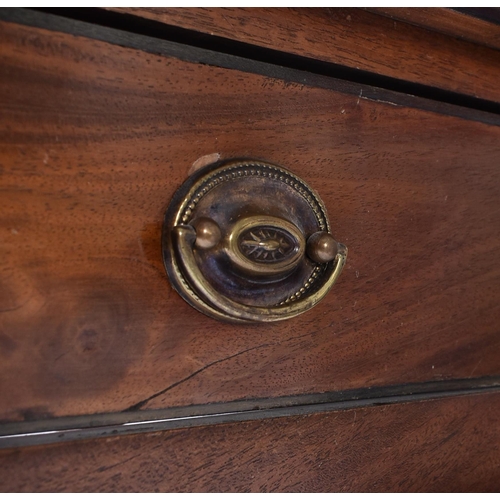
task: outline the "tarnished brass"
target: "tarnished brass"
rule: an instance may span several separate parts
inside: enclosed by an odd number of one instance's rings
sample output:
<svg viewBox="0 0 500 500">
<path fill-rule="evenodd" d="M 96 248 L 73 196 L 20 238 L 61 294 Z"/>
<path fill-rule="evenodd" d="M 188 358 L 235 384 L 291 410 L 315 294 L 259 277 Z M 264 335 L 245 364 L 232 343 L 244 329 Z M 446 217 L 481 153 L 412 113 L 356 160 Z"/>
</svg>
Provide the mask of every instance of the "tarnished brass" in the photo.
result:
<svg viewBox="0 0 500 500">
<path fill-rule="evenodd" d="M 342 271 L 347 255 L 347 248 L 332 237 L 325 209 L 317 194 L 303 181 L 284 168 L 257 160 L 231 160 L 207 166 L 195 172 L 177 191 L 165 215 L 162 238 L 164 263 L 173 286 L 186 301 L 201 312 L 218 319 L 239 322 L 268 322 L 291 318 L 306 311 L 318 303 L 328 292 Z"/>
<path fill-rule="evenodd" d="M 235 223 L 227 239 L 226 250 L 231 262 L 250 275 L 264 275 L 278 277 L 294 269 L 304 254 L 305 248 L 305 240 L 299 229 L 286 220 L 266 215 L 258 215 L 241 219 Z"/>
<path fill-rule="evenodd" d="M 314 262 L 321 263 L 325 263 L 334 259 L 338 252 L 338 244 L 330 234 L 324 231 L 320 231 L 310 236 L 307 242 L 307 254 Z"/>
<path fill-rule="evenodd" d="M 198 248 L 203 249 L 209 249 L 215 247 L 219 242 L 221 238 L 221 232 L 219 227 L 217 223 L 211 219 L 204 217 L 202 217 L 192 222 L 192 226 L 193 226 L 196 232 L 196 239 L 195 244 Z"/>
</svg>

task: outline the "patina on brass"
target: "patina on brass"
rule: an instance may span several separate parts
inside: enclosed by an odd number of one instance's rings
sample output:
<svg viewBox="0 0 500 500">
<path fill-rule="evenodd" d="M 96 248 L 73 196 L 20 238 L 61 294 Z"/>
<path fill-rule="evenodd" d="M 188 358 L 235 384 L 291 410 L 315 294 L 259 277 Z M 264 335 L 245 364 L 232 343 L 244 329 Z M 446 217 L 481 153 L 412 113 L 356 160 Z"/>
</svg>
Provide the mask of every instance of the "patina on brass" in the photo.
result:
<svg viewBox="0 0 500 500">
<path fill-rule="evenodd" d="M 192 222 L 192 226 L 193 226 L 196 232 L 196 239 L 195 244 L 198 248 L 203 249 L 209 249 L 215 247 L 219 242 L 221 238 L 221 232 L 219 227 L 217 223 L 211 219 L 204 217 L 202 217 Z"/>
<path fill-rule="evenodd" d="M 347 255 L 347 248 L 333 238 L 324 206 L 316 193 L 302 180 L 284 168 L 257 160 L 230 160 L 207 166 L 193 174 L 177 191 L 165 215 L 162 238 L 164 263 L 173 286 L 186 301 L 201 312 L 218 319 L 239 322 L 268 322 L 291 318 L 306 311 L 318 303 L 328 292 L 342 271 Z"/>
<path fill-rule="evenodd" d="M 228 236 L 225 249 L 232 263 L 251 276 L 262 275 L 280 277 L 294 269 L 304 254 L 305 248 L 305 240 L 299 229 L 286 220 L 266 215 L 258 215 L 244 218 L 236 222 Z"/>
<path fill-rule="evenodd" d="M 326 263 L 334 259 L 338 252 L 338 244 L 335 240 L 332 235 L 324 231 L 320 231 L 310 236 L 307 242 L 307 254 L 314 262 L 321 263 Z"/>
</svg>

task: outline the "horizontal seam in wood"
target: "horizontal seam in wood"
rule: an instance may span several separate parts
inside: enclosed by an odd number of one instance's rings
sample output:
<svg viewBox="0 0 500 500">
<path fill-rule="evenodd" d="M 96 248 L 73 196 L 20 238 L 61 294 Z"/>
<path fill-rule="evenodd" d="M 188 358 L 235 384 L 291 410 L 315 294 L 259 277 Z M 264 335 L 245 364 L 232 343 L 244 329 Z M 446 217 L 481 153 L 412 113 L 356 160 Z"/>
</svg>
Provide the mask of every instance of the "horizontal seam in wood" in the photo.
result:
<svg viewBox="0 0 500 500">
<path fill-rule="evenodd" d="M 204 64 L 256 74 L 289 82 L 346 93 L 382 103 L 416 108 L 494 125 L 500 125 L 500 103 L 420 84 L 402 80 L 319 60 L 209 35 L 130 15 L 97 9 L 86 9 L 85 17 L 80 9 L 75 9 L 73 14 L 66 9 L 55 10 L 47 9 L 34 10 L 17 8 L 0 9 L 0 20 L 81 36 L 150 53 L 172 57 L 189 62 Z"/>
<path fill-rule="evenodd" d="M 342 392 L 311 395 L 291 396 L 261 400 L 239 401 L 157 410 L 145 410 L 93 415 L 55 418 L 37 422 L 8 423 L 0 426 L 0 449 L 20 447 L 113 436 L 162 431 L 210 425 L 268 419 L 355 409 L 423 401 L 453 397 L 476 395 L 492 392 L 500 392 L 500 377 L 484 377 L 476 379 L 431 382 L 398 386 L 380 387 L 352 390 Z"/>
</svg>

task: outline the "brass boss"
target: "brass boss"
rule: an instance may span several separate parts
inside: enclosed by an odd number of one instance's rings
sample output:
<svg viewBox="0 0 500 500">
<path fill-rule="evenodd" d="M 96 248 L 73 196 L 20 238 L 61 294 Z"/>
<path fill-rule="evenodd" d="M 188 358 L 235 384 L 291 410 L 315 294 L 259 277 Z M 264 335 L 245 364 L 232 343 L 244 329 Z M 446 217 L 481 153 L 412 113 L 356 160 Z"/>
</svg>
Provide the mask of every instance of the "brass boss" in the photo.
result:
<svg viewBox="0 0 500 500">
<path fill-rule="evenodd" d="M 239 322 L 266 322 L 287 319 L 307 311 L 323 299 L 340 275 L 347 256 L 347 248 L 335 240 L 331 233 L 325 207 L 317 194 L 301 179 L 282 167 L 257 160 L 230 160 L 207 166 L 190 176 L 175 194 L 165 215 L 162 233 L 162 242 L 164 263 L 172 285 L 186 301 L 201 312 L 220 320 Z"/>
</svg>

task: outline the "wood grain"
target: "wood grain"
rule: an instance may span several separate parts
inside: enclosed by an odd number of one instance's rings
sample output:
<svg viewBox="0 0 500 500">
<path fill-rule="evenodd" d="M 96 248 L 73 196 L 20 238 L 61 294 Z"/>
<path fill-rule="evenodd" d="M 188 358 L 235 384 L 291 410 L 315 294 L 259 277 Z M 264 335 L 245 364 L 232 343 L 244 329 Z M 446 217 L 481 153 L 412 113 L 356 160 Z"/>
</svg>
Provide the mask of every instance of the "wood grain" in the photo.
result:
<svg viewBox="0 0 500 500">
<path fill-rule="evenodd" d="M 431 492 L 498 491 L 500 484 L 500 394 L 484 395 L 328 413 L 299 417 L 203 427 L 193 429 L 12 450 L 0 451 L 1 490 L 12 492 L 277 492 Z"/>
<path fill-rule="evenodd" d="M 144 17 L 170 25 L 178 26 L 251 44 L 309 57 L 386 76 L 499 102 L 500 54 L 496 50 L 452 37 L 357 8 L 293 8 L 148 8 L 113 8 L 112 10 Z M 496 36 L 500 36 L 500 27 L 496 25 Z M 478 21 L 472 20 L 474 26 Z"/>
<path fill-rule="evenodd" d="M 0 91 L 1 120 L 0 153 L 1 178 L 0 217 L 1 236 L 0 393 L 1 420 L 8 421 L 119 411 L 132 407 L 156 408 L 457 378 L 499 374 L 500 222 L 500 128 L 470 121 L 236 71 L 175 60 L 84 38 L 1 22 Z M 315 188 L 326 203 L 335 236 L 350 248 L 343 275 L 322 304 L 294 320 L 274 325 L 237 326 L 216 322 L 194 311 L 169 287 L 160 253 L 161 222 L 169 200 L 198 157 L 214 153 L 226 157 L 256 157 L 286 166 Z"/>
<path fill-rule="evenodd" d="M 389 8 L 380 7 L 376 8 L 367 8 L 368 11 L 378 14 L 385 15 L 393 19 L 440 32 L 455 37 L 472 42 L 488 46 L 496 49 L 500 49 L 500 26 L 496 24 L 447 8 Z"/>
</svg>

